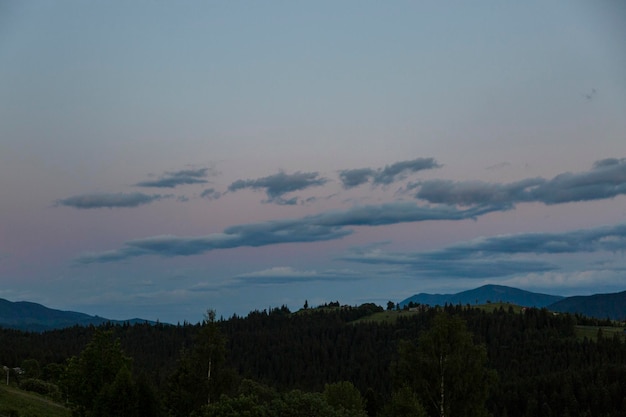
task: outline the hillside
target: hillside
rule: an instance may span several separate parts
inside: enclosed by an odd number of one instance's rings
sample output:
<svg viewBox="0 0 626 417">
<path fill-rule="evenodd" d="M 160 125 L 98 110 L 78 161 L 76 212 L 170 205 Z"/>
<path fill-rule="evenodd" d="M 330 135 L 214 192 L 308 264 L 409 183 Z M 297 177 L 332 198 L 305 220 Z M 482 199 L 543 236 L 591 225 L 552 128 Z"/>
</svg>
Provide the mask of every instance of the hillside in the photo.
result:
<svg viewBox="0 0 626 417">
<path fill-rule="evenodd" d="M 547 308 L 554 311 L 562 312 L 579 313 L 586 316 L 603 319 L 608 318 L 620 320 L 626 319 L 626 291 L 617 293 L 567 297 L 537 293 L 500 285 L 485 285 L 478 288 L 453 294 L 434 294 L 420 293 L 407 298 L 398 304 L 402 308 L 411 303 L 434 306 L 455 305 L 472 305 L 502 302 L 527 307 Z M 36 303 L 23 301 L 13 302 L 0 298 L 0 327 L 37 332 L 59 329 L 75 326 L 96 326 L 106 323 L 118 324 L 155 323 L 147 320 L 137 318 L 119 321 L 72 311 L 65 311 L 52 309 Z"/>
<path fill-rule="evenodd" d="M 421 293 L 410 297 L 400 302 L 400 307 L 403 307 L 411 302 L 418 304 L 425 304 L 433 306 L 438 305 L 455 304 L 484 304 L 490 302 L 504 302 L 529 307 L 536 307 L 540 308 L 545 307 L 563 299 L 565 297 L 531 292 L 515 288 L 498 285 L 485 285 L 478 288 L 453 294 L 433 294 Z"/>
<path fill-rule="evenodd" d="M 117 372 L 123 392 L 139 392 L 166 416 L 189 417 L 193 408 L 197 415 L 227 415 L 216 413 L 200 414 L 200 408 L 206 406 L 207 390 L 203 382 L 211 365 L 216 391 L 209 391 L 216 400 L 214 407 L 232 411 L 228 415 L 302 415 L 303 400 L 325 402 L 323 392 L 327 385 L 343 382 L 352 384 L 362 396 L 372 416 L 387 417 L 386 408 L 392 401 L 394 390 L 410 378 L 396 380 L 394 376 L 411 362 L 398 362 L 405 348 L 414 349 L 443 313 L 464 322 L 475 344 L 482 346 L 488 357 L 487 367 L 497 373 L 486 405 L 490 415 L 517 417 L 568 415 L 572 417 L 623 415 L 623 394 L 626 389 L 626 359 L 624 348 L 623 327 L 567 314 L 553 314 L 546 309 L 530 308 L 518 309 L 511 305 L 494 302 L 487 305 L 449 305 L 444 308 L 381 311 L 382 307 L 365 304 L 357 307 L 336 303 L 293 313 L 286 307 L 251 312 L 245 317 L 236 316 L 201 325 L 184 324 L 177 326 L 152 325 L 85 327 L 76 326 L 37 334 L 0 328 L 0 365 L 22 368 L 26 374 L 12 376 L 11 383 L 16 387 L 36 375 L 48 384 L 59 384 L 61 375 L 67 375 L 68 358 L 80 355 L 110 370 L 114 362 L 106 355 L 86 353 L 96 345 L 101 352 L 121 351 L 131 359 L 132 375 Z M 14 402 L 28 393 L 15 389 L 8 398 L 0 385 L 0 415 L 53 416 L 51 412 L 25 411 L 28 405 Z M 274 406 L 289 404 L 300 407 L 291 413 L 263 412 L 270 402 Z M 74 387 L 70 392 L 82 392 L 84 374 L 79 378 L 62 380 Z M 108 397 L 109 404 L 132 403 L 134 398 L 116 394 Z M 217 355 L 207 364 L 205 348 L 213 346 Z M 181 402 L 178 398 L 196 398 L 191 402 Z M 115 371 L 107 377 L 118 379 Z M 85 369 L 90 377 L 92 365 Z M 125 415 L 109 412 L 101 415 Z M 57 406 L 54 410 L 68 412 Z"/>
<path fill-rule="evenodd" d="M 48 308 L 40 304 L 25 301 L 13 302 L 4 299 L 0 299 L 0 327 L 12 328 L 27 331 L 33 331 L 38 332 L 69 327 L 76 325 L 86 326 L 91 325 L 97 326 L 107 322 L 116 323 L 121 323 L 128 322 L 132 324 L 146 322 L 146 320 L 138 319 L 132 319 L 124 321 L 117 321 L 97 316 L 92 316 L 82 313 L 70 311 L 65 311 Z"/>
<path fill-rule="evenodd" d="M 0 385 L 0 416 L 35 416 L 58 417 L 71 417 L 71 411 L 62 405 L 40 395 L 15 388 L 10 386 Z"/>
<path fill-rule="evenodd" d="M 616 293 L 598 294 L 587 296 L 574 296 L 563 299 L 548 306 L 549 309 L 554 311 L 572 313 L 578 313 L 583 315 L 602 319 L 607 318 L 615 320 L 626 320 L 626 291 Z"/>
</svg>

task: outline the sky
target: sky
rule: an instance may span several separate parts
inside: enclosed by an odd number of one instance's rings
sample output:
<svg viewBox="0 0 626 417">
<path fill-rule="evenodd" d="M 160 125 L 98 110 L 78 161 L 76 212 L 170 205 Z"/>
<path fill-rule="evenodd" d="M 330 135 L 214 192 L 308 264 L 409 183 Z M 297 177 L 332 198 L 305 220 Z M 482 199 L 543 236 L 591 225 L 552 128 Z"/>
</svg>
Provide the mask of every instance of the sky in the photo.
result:
<svg viewBox="0 0 626 417">
<path fill-rule="evenodd" d="M 620 1 L 532 0 L 521 2 L 360 1 L 262 2 L 226 1 L 0 1 L 0 297 L 116 319 L 140 318 L 175 323 L 200 321 L 208 308 L 225 317 L 286 305 L 292 310 L 333 301 L 348 304 L 399 302 L 416 293 L 454 293 L 491 283 L 551 294 L 582 295 L 626 290 L 626 4 Z"/>
</svg>

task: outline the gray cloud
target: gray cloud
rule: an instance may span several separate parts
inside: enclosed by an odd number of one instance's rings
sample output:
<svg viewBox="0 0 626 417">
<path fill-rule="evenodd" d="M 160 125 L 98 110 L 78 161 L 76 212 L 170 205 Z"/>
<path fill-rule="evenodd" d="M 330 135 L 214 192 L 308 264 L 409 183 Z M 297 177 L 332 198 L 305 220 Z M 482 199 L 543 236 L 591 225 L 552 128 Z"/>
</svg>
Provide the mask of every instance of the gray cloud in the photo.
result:
<svg viewBox="0 0 626 417">
<path fill-rule="evenodd" d="M 425 181 L 412 185 L 419 188 L 416 197 L 432 203 L 467 206 L 485 204 L 501 204 L 511 207 L 520 202 L 541 202 L 545 204 L 555 204 L 611 198 L 620 195 L 626 194 L 626 159 L 606 159 L 596 162 L 591 170 L 580 173 L 563 173 L 550 180 L 539 178 L 532 178 L 509 184 L 500 184 L 475 181 L 458 182 L 445 180 L 437 180 Z"/>
<path fill-rule="evenodd" d="M 222 195 L 222 193 L 218 191 L 213 188 L 209 188 L 209 189 L 204 190 L 200 195 L 201 198 L 205 198 L 211 200 L 219 199 Z"/>
<path fill-rule="evenodd" d="M 244 189 L 263 190 L 266 192 L 269 202 L 286 205 L 292 205 L 297 204 L 297 197 L 286 200 L 282 197 L 288 193 L 303 190 L 310 187 L 325 185 L 329 180 L 319 176 L 318 172 L 297 172 L 293 174 L 287 174 L 281 170 L 279 173 L 269 176 L 257 179 L 238 180 L 234 182 L 228 187 L 228 191 L 232 192 Z"/>
<path fill-rule="evenodd" d="M 600 160 L 594 162 L 593 167 L 594 169 L 613 166 L 624 162 L 624 159 L 611 158 L 608 158 Z"/>
<path fill-rule="evenodd" d="M 469 206 L 481 204 L 500 204 L 508 206 L 512 206 L 517 202 L 531 200 L 529 189 L 545 183 L 545 180 L 538 178 L 526 179 L 518 182 L 507 184 L 488 183 L 479 181 L 472 181 L 458 182 L 446 180 L 430 180 L 412 185 L 412 187 L 420 187 L 416 197 L 436 204 L 453 204 L 463 206 Z"/>
<path fill-rule="evenodd" d="M 371 181 L 375 185 L 387 185 L 405 178 L 411 174 L 419 171 L 442 167 L 432 158 L 418 158 L 413 160 L 398 162 L 378 169 L 366 168 L 343 170 L 339 171 L 339 176 L 342 183 L 343 187 L 347 189 L 355 187 Z"/>
<path fill-rule="evenodd" d="M 333 211 L 296 219 L 287 219 L 232 226 L 219 233 L 195 237 L 159 236 L 129 241 L 120 249 L 98 253 L 84 254 L 75 261 L 80 264 L 118 261 L 145 255 L 157 255 L 166 257 L 195 255 L 218 249 L 226 249 L 246 246 L 256 247 L 283 243 L 312 242 L 340 239 L 354 232 L 348 226 L 372 226 L 432 220 L 460 220 L 477 217 L 492 211 L 502 210 L 497 206 L 474 207 L 466 210 L 460 210 L 450 206 L 434 207 L 421 207 L 411 202 L 399 202 L 384 205 L 355 207 L 344 211 Z"/>
<path fill-rule="evenodd" d="M 432 169 L 442 167 L 432 158 L 418 158 L 413 160 L 394 163 L 385 167 L 377 172 L 373 179 L 374 184 L 389 184 L 398 180 L 403 179 L 406 175 L 423 170 Z"/>
<path fill-rule="evenodd" d="M 373 178 L 376 173 L 376 171 L 370 168 L 361 168 L 359 169 L 343 170 L 339 172 L 340 179 L 344 188 L 346 189 L 356 187 L 362 184 L 369 182 L 371 178 Z"/>
<path fill-rule="evenodd" d="M 362 274 L 355 271 L 347 270 L 327 270 L 323 271 L 309 270 L 297 270 L 291 267 L 283 266 L 281 267 L 275 267 L 261 271 L 257 271 L 238 275 L 234 277 L 235 283 L 238 282 L 248 285 L 252 283 L 257 284 L 280 284 L 309 282 L 330 281 L 334 282 L 341 281 L 351 281 L 358 280 L 363 278 Z"/>
<path fill-rule="evenodd" d="M 361 272 L 348 269 L 329 269 L 320 271 L 316 270 L 299 270 L 289 266 L 278 266 L 263 270 L 240 274 L 230 278 L 221 282 L 213 283 L 202 282 L 194 285 L 187 290 L 191 292 L 214 292 L 226 289 L 231 289 L 248 288 L 252 285 L 262 285 L 266 286 L 271 285 L 297 284 L 305 282 L 345 282 L 371 279 L 372 276 Z M 376 276 L 380 277 L 380 272 L 377 270 Z"/>
<path fill-rule="evenodd" d="M 109 193 L 77 195 L 56 201 L 56 205 L 60 205 L 82 209 L 110 208 L 127 207 L 135 207 L 151 203 L 151 202 L 165 198 L 170 198 L 172 195 L 148 195 L 136 192 L 137 193 L 124 193 L 108 194 Z"/>
<path fill-rule="evenodd" d="M 411 202 L 398 202 L 380 205 L 356 206 L 346 210 L 331 211 L 306 217 L 231 226 L 220 233 L 197 237 L 160 236 L 128 241 L 121 249 L 100 253 L 82 255 L 77 259 L 77 263 L 111 262 L 144 255 L 177 256 L 194 255 L 217 249 L 263 246 L 282 243 L 311 242 L 339 239 L 352 233 L 350 226 L 374 226 L 434 220 L 456 220 L 473 219 L 491 212 L 512 209 L 515 203 L 523 201 L 542 201 L 547 204 L 552 204 L 596 198 L 606 198 L 626 193 L 622 190 L 626 181 L 626 159 L 598 161 L 591 171 L 578 174 L 562 174 L 549 181 L 541 179 L 529 179 L 510 184 L 494 184 L 471 182 L 428 181 L 419 185 L 418 197 L 447 205 L 421 206 Z M 318 177 L 317 173 L 289 175 L 283 173 L 257 180 L 238 181 L 232 184 L 231 189 L 252 188 L 265 188 L 270 198 L 281 199 L 282 193 L 311 186 L 317 181 L 327 181 Z M 523 260 L 521 265 L 500 260 L 493 266 L 494 270 L 516 269 L 523 270 L 525 264 L 528 270 L 545 271 L 553 267 L 547 264 Z M 534 236 L 524 235 L 494 244 L 501 250 L 516 241 L 519 248 Z M 602 237 L 604 248 L 612 247 L 616 250 L 623 250 L 625 242 L 615 237 Z M 429 253 L 428 257 L 432 262 L 437 261 L 437 256 L 447 259 L 453 256 L 453 250 L 461 253 L 462 247 L 454 247 L 446 251 Z M 538 240 L 554 250 L 568 246 L 565 241 L 551 241 L 549 245 L 541 236 Z M 474 263 L 462 267 L 478 271 L 482 266 Z M 578 236 L 568 244 L 586 241 Z M 599 187 L 603 192 L 591 192 L 588 188 Z M 553 191 L 551 196 L 546 195 L 548 189 Z M 424 262 L 426 254 L 419 259 Z"/>
<path fill-rule="evenodd" d="M 528 260 L 494 259 L 484 258 L 458 258 L 447 259 L 443 257 L 432 256 L 428 253 L 386 253 L 378 251 L 357 253 L 340 257 L 341 260 L 374 265 L 390 265 L 406 267 L 414 276 L 431 277 L 476 278 L 486 278 L 501 277 L 525 273 L 534 273 L 551 271 L 558 268 L 554 265 L 544 261 Z"/>
<path fill-rule="evenodd" d="M 475 278 L 492 278 L 523 274 L 548 272 L 558 269 L 556 265 L 546 262 L 531 260 L 479 259 L 481 260 L 473 260 L 457 261 L 451 262 L 447 260 L 440 260 L 428 262 L 422 262 L 418 264 L 413 264 L 411 270 L 425 276 L 434 277 Z"/>
<path fill-rule="evenodd" d="M 419 206 L 410 202 L 397 202 L 373 206 L 358 206 L 342 211 L 332 211 L 309 217 L 304 219 L 310 219 L 316 224 L 331 226 L 374 226 L 434 220 L 456 220 L 473 219 L 493 211 L 501 211 L 507 208 L 499 206 L 483 206 L 460 210 L 450 206 L 441 206 L 429 207 Z"/>
<path fill-rule="evenodd" d="M 595 163 L 592 170 L 581 173 L 565 173 L 557 176 L 531 191 L 532 201 L 539 201 L 549 204 L 553 204 L 611 198 L 619 195 L 626 194 L 626 159 L 604 159 Z"/>
<path fill-rule="evenodd" d="M 598 252 L 613 252 L 626 250 L 626 225 L 621 225 L 574 231 L 563 233 L 531 233 L 480 238 L 450 246 L 441 250 L 415 253 L 386 253 L 376 248 L 372 250 L 354 250 L 352 254 L 339 258 L 348 261 L 377 265 L 390 265 L 403 266 L 422 276 L 443 277 L 489 278 L 523 274 L 546 272 L 561 269 L 558 265 L 540 260 L 532 259 L 517 259 L 517 257 L 527 255 L 550 255 Z"/>
<path fill-rule="evenodd" d="M 587 93 L 584 93 L 583 96 L 587 101 L 592 101 L 595 96 L 596 96 L 597 92 L 598 91 L 594 88 L 592 88 L 591 92 Z"/>
<path fill-rule="evenodd" d="M 183 170 L 172 172 L 167 172 L 158 179 L 139 182 L 135 186 L 145 187 L 168 188 L 173 188 L 179 185 L 198 184 L 203 184 L 209 182 L 205 179 L 209 174 L 209 168 L 202 168 L 198 169 Z"/>
<path fill-rule="evenodd" d="M 463 258 L 475 254 L 483 256 L 522 254 L 555 254 L 589 252 L 608 251 L 612 252 L 626 250 L 626 224 L 620 224 L 614 226 L 579 230 L 563 233 L 531 233 L 499 236 L 478 239 L 452 246 L 442 251 L 433 252 L 427 256 L 448 259 L 455 258 Z"/>
</svg>

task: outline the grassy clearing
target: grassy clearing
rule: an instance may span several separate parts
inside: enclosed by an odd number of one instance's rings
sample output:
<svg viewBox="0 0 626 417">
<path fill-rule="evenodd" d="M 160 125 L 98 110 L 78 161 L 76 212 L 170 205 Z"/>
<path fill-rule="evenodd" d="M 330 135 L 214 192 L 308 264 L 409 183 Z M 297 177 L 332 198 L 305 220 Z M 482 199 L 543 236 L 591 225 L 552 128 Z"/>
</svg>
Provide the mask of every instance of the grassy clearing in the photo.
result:
<svg viewBox="0 0 626 417">
<path fill-rule="evenodd" d="M 619 335 L 622 339 L 626 338 L 625 328 L 622 326 L 587 326 L 577 325 L 575 331 L 576 329 L 576 336 L 581 340 L 585 338 L 585 337 L 591 340 L 596 340 L 598 334 L 598 330 L 602 328 L 603 337 L 613 338 L 615 334 Z"/>
<path fill-rule="evenodd" d="M 394 324 L 399 317 L 409 317 L 416 314 L 419 314 L 419 311 L 399 310 L 386 311 L 380 312 L 364 317 L 353 322 L 354 323 L 368 323 L 375 322 L 382 323 L 384 322 Z M 522 310 L 523 307 L 508 303 L 491 303 L 487 304 L 470 305 L 470 307 L 480 309 L 490 313 L 502 308 L 508 313 L 510 306 L 515 314 L 519 314 Z"/>
<path fill-rule="evenodd" d="M 20 390 L 11 386 L 0 385 L 0 416 L 31 417 L 71 417 L 71 411 L 62 405 L 48 399 L 38 394 Z"/>
<path fill-rule="evenodd" d="M 575 328 L 576 335 L 579 340 L 583 340 L 585 337 L 591 340 L 597 340 L 598 330 L 602 329 L 603 336 L 607 338 L 611 338 L 617 334 L 626 342 L 626 327 L 621 325 L 611 326 L 589 326 L 577 325 Z M 359 319 L 352 322 L 353 324 L 364 323 L 384 323 L 395 324 L 399 317 L 409 317 L 418 313 L 420 311 L 396 310 L 378 312 L 373 314 Z M 506 303 L 497 302 L 495 303 L 471 305 L 471 308 L 481 309 L 489 314 L 502 308 L 507 313 L 510 307 L 514 314 L 520 314 L 523 310 L 522 306 Z"/>
<path fill-rule="evenodd" d="M 419 313 L 420 312 L 404 310 L 399 311 L 395 310 L 390 311 L 386 311 L 378 312 L 351 322 L 354 323 L 384 323 L 395 323 L 399 317 L 408 317 Z"/>
<path fill-rule="evenodd" d="M 509 303 L 499 302 L 495 302 L 493 303 L 483 304 L 471 305 L 471 307 L 483 310 L 490 313 L 500 309 L 501 307 L 507 313 L 511 307 L 516 315 L 517 314 L 521 313 L 524 307 L 517 305 Z"/>
</svg>

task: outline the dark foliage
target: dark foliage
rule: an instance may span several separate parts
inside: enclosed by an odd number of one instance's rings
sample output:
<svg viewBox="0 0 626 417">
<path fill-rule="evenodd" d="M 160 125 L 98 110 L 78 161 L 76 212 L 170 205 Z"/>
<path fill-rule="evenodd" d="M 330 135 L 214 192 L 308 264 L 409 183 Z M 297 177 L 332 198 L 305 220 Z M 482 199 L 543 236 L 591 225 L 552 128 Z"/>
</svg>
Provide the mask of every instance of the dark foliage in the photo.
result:
<svg viewBox="0 0 626 417">
<path fill-rule="evenodd" d="M 392 398 L 393 364 L 398 363 L 400 342 L 417 343 L 423 333 L 431 327 L 438 310 L 428 309 L 412 314 L 399 314 L 394 322 L 352 322 L 384 308 L 369 304 L 358 307 L 343 307 L 335 302 L 320 308 L 310 308 L 292 314 L 286 307 L 252 312 L 245 317 L 236 316 L 215 322 L 224 348 L 220 371 L 214 374 L 212 401 L 219 402 L 219 398 L 232 398 L 232 407 L 254 404 L 258 396 L 276 396 L 292 392 L 322 393 L 326 384 L 350 381 L 362 395 L 368 416 L 387 414 L 392 410 L 420 408 L 409 392 L 401 392 Z M 512 417 L 537 416 L 603 416 L 626 415 L 626 346 L 622 335 L 582 338 L 575 336 L 576 325 L 612 325 L 611 321 L 566 314 L 556 315 L 545 309 L 528 309 L 521 313 L 501 308 L 493 312 L 457 305 L 437 309 L 464 320 L 475 344 L 484 346 L 487 357 L 486 367 L 497 372 L 498 382 L 491 384 L 485 409 L 492 414 Z M 125 386 L 132 385 L 135 390 L 157 390 L 161 399 L 172 395 L 172 377 L 193 375 L 198 350 L 197 341 L 202 340 L 203 324 L 184 324 L 176 326 L 139 324 L 105 325 L 100 330 L 110 330 L 126 356 L 132 358 L 132 378 L 124 371 L 115 375 L 96 406 L 100 413 L 122 410 L 123 404 L 106 402 Z M 79 355 L 87 346 L 97 327 L 76 327 L 36 334 L 0 328 L 0 357 L 4 366 L 17 367 L 30 358 L 39 364 L 37 380 L 58 386 L 59 370 L 66 365 L 68 358 Z M 26 384 L 37 390 L 54 388 L 32 380 Z M 313 398 L 294 394 L 286 399 L 312 402 Z M 198 402 L 193 402 L 192 408 L 199 412 Z M 29 366 L 36 371 L 35 362 L 30 361 Z M 247 385 L 235 381 L 247 379 Z M 147 393 L 137 398 L 151 398 Z M 200 375 L 206 372 L 198 367 Z"/>
</svg>

